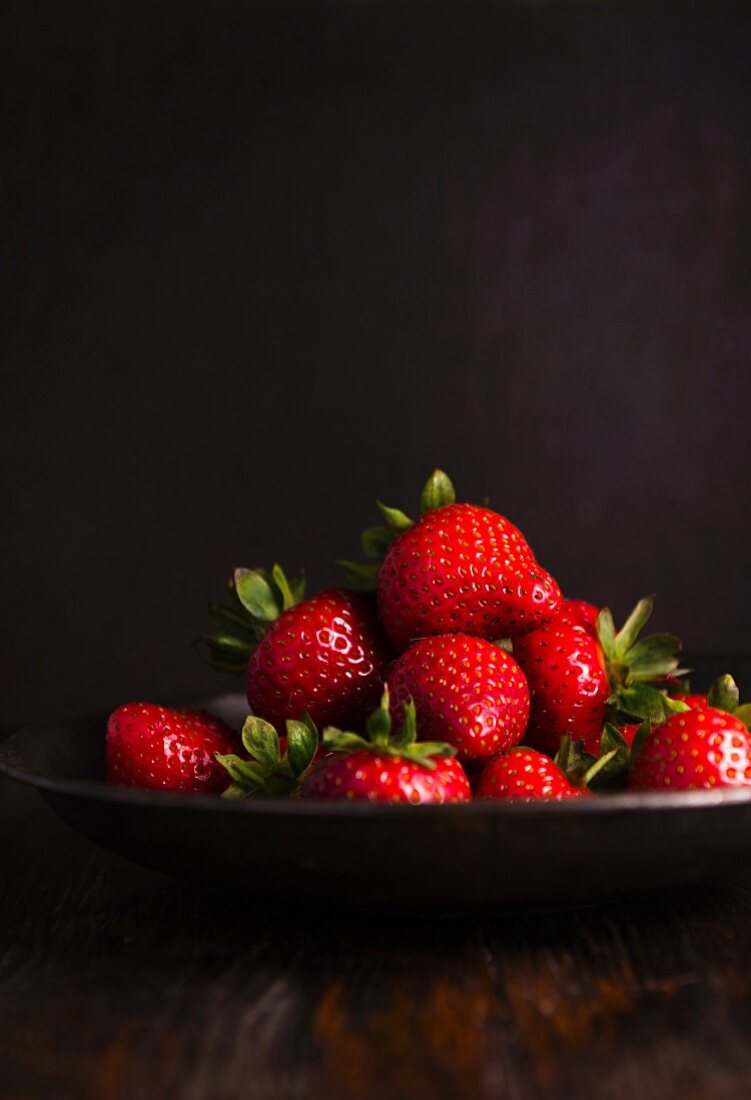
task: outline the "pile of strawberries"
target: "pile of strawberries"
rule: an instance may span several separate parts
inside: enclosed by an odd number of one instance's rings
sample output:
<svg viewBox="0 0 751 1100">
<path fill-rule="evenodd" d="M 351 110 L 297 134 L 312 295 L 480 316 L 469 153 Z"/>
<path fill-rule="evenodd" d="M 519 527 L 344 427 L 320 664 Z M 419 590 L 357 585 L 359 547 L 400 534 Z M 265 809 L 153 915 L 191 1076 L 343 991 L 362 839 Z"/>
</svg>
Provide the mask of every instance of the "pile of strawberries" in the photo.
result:
<svg viewBox="0 0 751 1100">
<path fill-rule="evenodd" d="M 677 639 L 668 634 L 640 635 L 652 611 L 652 599 L 641 600 L 618 632 L 609 609 L 563 597 L 555 579 L 539 565 L 523 534 L 506 518 L 488 508 L 457 502 L 451 480 L 437 469 L 423 490 L 418 521 L 379 503 L 383 523 L 363 532 L 364 563 L 343 562 L 350 588 L 324 590 L 305 600 L 303 579 L 289 581 L 280 567 L 234 571 L 228 603 L 211 605 L 214 632 L 206 638 L 208 656 L 217 668 L 245 676 L 250 714 L 240 735 L 215 716 L 143 703 L 126 704 L 110 715 L 106 744 L 107 779 L 113 783 L 169 790 L 219 792 L 226 797 L 267 796 L 422 803 L 492 799 L 565 799 L 628 788 L 667 790 L 751 785 L 751 703 L 741 707 L 732 677 L 721 677 L 706 695 L 689 694 Z"/>
</svg>

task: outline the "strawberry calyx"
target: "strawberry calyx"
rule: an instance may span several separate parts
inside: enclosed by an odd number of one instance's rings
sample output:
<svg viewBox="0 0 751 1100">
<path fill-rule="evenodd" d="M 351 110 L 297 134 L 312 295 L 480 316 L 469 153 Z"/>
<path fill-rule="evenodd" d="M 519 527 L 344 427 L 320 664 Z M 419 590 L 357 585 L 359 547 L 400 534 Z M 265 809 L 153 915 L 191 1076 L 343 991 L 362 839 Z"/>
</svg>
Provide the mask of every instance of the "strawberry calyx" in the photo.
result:
<svg viewBox="0 0 751 1100">
<path fill-rule="evenodd" d="M 584 741 L 579 739 L 574 740 L 568 734 L 564 734 L 561 738 L 558 750 L 554 758 L 554 762 L 564 773 L 572 785 L 578 787 L 584 787 L 588 786 L 587 775 L 589 770 L 597 760 L 583 749 Z"/>
<path fill-rule="evenodd" d="M 232 754 L 216 754 L 216 759 L 225 769 L 233 781 L 221 797 L 230 798 L 244 798 L 250 795 L 289 795 L 297 790 L 316 753 L 319 741 L 317 728 L 308 714 L 304 714 L 300 720 L 286 720 L 286 750 L 282 752 L 279 737 L 273 725 L 254 715 L 247 717 L 242 730 L 242 743 L 252 759 L 247 760 Z"/>
<path fill-rule="evenodd" d="M 456 749 L 447 743 L 435 741 L 418 741 L 415 704 L 410 700 L 403 705 L 403 722 L 397 733 L 393 731 L 389 692 L 387 687 L 383 693 L 379 707 L 368 717 L 365 728 L 365 736 L 328 726 L 323 733 L 323 744 L 325 749 L 344 753 L 365 751 L 378 755 L 402 758 L 430 770 L 436 767 L 434 756 L 456 756 Z"/>
<path fill-rule="evenodd" d="M 739 719 L 751 731 L 751 703 L 740 704 L 740 693 L 737 685 L 731 675 L 726 674 L 719 677 L 713 682 L 707 694 L 708 705 L 716 709 L 726 711 Z"/>
<path fill-rule="evenodd" d="M 369 527 L 363 532 L 361 538 L 363 552 L 368 561 L 362 562 L 341 559 L 336 563 L 343 569 L 351 586 L 361 592 L 375 591 L 378 571 L 389 546 L 395 537 L 414 526 L 415 521 L 398 508 L 390 507 L 377 500 L 377 505 L 385 524 Z M 420 517 L 432 510 L 455 502 L 456 496 L 452 481 L 444 471 L 435 469 L 423 487 L 420 500 Z"/>
<path fill-rule="evenodd" d="M 611 722 L 605 723 L 600 740 L 600 754 L 597 758 L 583 754 L 587 766 L 582 779 L 582 784 L 596 791 L 624 789 L 632 763 L 652 729 L 666 720 L 666 716 L 655 722 L 647 718 L 639 726 L 630 744 L 624 736 L 620 729 Z M 684 706 L 684 710 L 690 709 Z"/>
<path fill-rule="evenodd" d="M 616 631 L 612 613 L 608 607 L 601 608 L 597 618 L 596 633 L 605 658 L 605 667 L 611 693 L 607 701 L 609 718 L 616 726 L 634 718 L 658 722 L 685 709 L 685 705 L 670 697 L 665 689 L 666 680 L 674 681 L 688 671 L 679 668 L 680 641 L 671 634 L 655 634 L 640 638 L 640 634 L 653 612 L 654 597 L 646 597 L 639 601 L 619 631 Z"/>
<path fill-rule="evenodd" d="M 281 566 L 275 564 L 270 571 L 263 568 L 236 568 L 229 582 L 229 599 L 227 603 L 210 603 L 209 610 L 213 626 L 212 632 L 204 637 L 206 659 L 214 668 L 239 675 L 245 673 L 250 656 L 270 626 L 282 613 L 303 600 L 305 592 L 305 575 L 289 580 Z"/>
<path fill-rule="evenodd" d="M 571 751 L 570 766 L 581 775 L 581 783 L 596 790 L 613 790 L 622 789 L 626 786 L 628 774 L 645 741 L 652 731 L 669 718 L 671 714 L 688 712 L 692 708 L 678 697 L 670 700 L 669 711 L 665 710 L 660 702 L 654 714 L 645 716 L 629 743 L 621 730 L 611 721 L 605 722 L 601 736 L 599 757 L 581 752 L 577 754 L 575 746 Z M 732 676 L 725 674 L 715 680 L 707 693 L 707 705 L 715 709 L 724 711 L 737 717 L 747 728 L 751 728 L 751 703 L 740 705 L 740 692 Z"/>
</svg>

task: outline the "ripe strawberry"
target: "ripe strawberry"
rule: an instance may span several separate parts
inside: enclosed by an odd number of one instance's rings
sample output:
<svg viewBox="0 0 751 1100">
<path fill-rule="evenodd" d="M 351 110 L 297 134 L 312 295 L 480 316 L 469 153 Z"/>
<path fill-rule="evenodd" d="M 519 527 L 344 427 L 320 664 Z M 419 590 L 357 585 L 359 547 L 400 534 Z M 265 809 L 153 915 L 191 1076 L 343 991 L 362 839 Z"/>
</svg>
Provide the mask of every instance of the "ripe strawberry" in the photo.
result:
<svg viewBox="0 0 751 1100">
<path fill-rule="evenodd" d="M 469 781 L 460 763 L 452 757 L 452 747 L 438 742 L 418 742 L 414 705 L 406 705 L 403 727 L 397 736 L 392 733 L 388 691 L 384 691 L 380 708 L 369 717 L 366 727 L 366 737 L 329 728 L 324 731 L 324 747 L 333 751 L 319 762 L 305 777 L 301 791 L 302 798 L 378 801 L 397 803 L 436 803 L 468 801 L 471 797 Z"/>
<path fill-rule="evenodd" d="M 317 725 L 332 722 L 359 724 L 378 701 L 391 655 L 390 646 L 378 622 L 375 608 L 366 596 L 340 589 L 327 589 L 301 602 L 301 582 L 291 585 L 277 565 L 270 575 L 262 570 L 236 570 L 231 585 L 233 606 L 213 605 L 211 609 L 217 629 L 207 640 L 213 665 L 227 671 L 246 672 L 247 696 L 251 708 L 281 731 L 287 719 L 296 719 L 306 711 Z"/>
<path fill-rule="evenodd" d="M 538 563 L 523 535 L 508 519 L 487 508 L 455 502 L 454 485 L 442 471 L 435 471 L 422 492 L 420 519 L 415 524 L 403 512 L 379 504 L 387 526 L 368 529 L 363 536 L 364 550 L 373 560 L 370 564 L 342 563 L 352 580 L 367 588 L 377 583 L 379 611 L 388 635 L 402 650 L 410 641 L 432 634 L 463 633 L 494 639 L 531 629 L 555 616 L 561 597 L 557 583 Z"/>
<path fill-rule="evenodd" d="M 463 761 L 484 760 L 518 744 L 524 734 L 529 714 L 529 694 L 525 677 L 514 659 L 501 647 L 483 639 L 461 634 L 446 634 L 422 639 L 405 651 L 396 661 L 388 678 L 394 716 L 398 721 L 403 706 L 410 700 L 414 702 L 421 734 L 428 737 L 442 738 L 452 744 Z"/>
<path fill-rule="evenodd" d="M 673 704 L 658 688 L 665 676 L 677 670 L 680 643 L 670 635 L 655 635 L 638 640 L 638 634 L 651 615 L 654 601 L 645 598 L 639 602 L 621 630 L 616 634 L 611 613 L 606 607 L 598 613 L 594 606 L 578 600 L 565 600 L 560 612 L 553 622 L 514 640 L 514 655 L 527 677 L 531 696 L 531 710 L 529 726 L 525 739 L 530 745 L 551 755 L 555 754 L 564 734 L 581 741 L 585 752 L 597 754 L 604 723 L 609 717 L 618 724 L 631 718 L 662 717 L 673 710 Z"/>
<path fill-rule="evenodd" d="M 249 716 L 245 721 L 242 732 L 242 742 L 249 755 L 248 760 L 233 754 L 217 755 L 217 760 L 233 781 L 223 795 L 228 798 L 244 798 L 250 795 L 288 795 L 298 792 L 303 777 L 308 770 L 322 755 L 317 729 L 307 714 L 299 720 L 286 720 L 286 735 L 279 737 L 273 725 L 255 716 Z"/>
<path fill-rule="evenodd" d="M 535 750 L 520 746 L 489 761 L 480 772 L 472 785 L 475 798 L 486 798 L 529 801 L 540 799 L 557 800 L 588 795 L 590 791 L 573 786 L 564 771 L 548 756 Z"/>
<path fill-rule="evenodd" d="M 219 719 L 203 712 L 186 709 L 173 709 L 150 703 L 127 703 L 111 714 L 107 724 L 105 756 L 107 781 L 119 785 L 174 791 L 192 791 L 219 792 L 227 788 L 228 778 L 225 771 L 215 758 L 216 753 L 232 753 L 239 747 L 238 734 Z"/>
<path fill-rule="evenodd" d="M 708 706 L 703 708 L 695 707 L 667 719 L 644 738 L 634 757 L 629 778 L 629 788 L 639 790 L 676 790 L 736 786 L 751 786 L 751 734 L 739 718 L 724 711 Z"/>
</svg>

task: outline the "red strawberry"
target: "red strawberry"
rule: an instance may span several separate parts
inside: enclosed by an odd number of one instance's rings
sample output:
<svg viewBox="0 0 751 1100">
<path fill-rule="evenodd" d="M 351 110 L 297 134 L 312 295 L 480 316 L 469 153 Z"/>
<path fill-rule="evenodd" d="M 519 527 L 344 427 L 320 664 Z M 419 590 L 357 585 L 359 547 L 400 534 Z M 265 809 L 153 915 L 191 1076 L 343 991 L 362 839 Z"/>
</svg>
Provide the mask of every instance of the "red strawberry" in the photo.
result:
<svg viewBox="0 0 751 1100">
<path fill-rule="evenodd" d="M 463 761 L 484 760 L 518 744 L 524 734 L 529 714 L 529 694 L 525 677 L 514 659 L 501 647 L 483 639 L 460 634 L 448 634 L 422 639 L 405 651 L 394 664 L 388 679 L 394 715 L 399 715 L 403 705 L 412 700 L 415 704 L 420 732 L 426 737 L 443 739 L 452 744 Z"/>
<path fill-rule="evenodd" d="M 550 624 L 514 639 L 514 655 L 527 676 L 531 697 L 531 716 L 525 740 L 532 746 L 553 756 L 564 734 L 583 743 L 584 751 L 597 755 L 603 725 L 608 717 L 626 722 L 629 717 L 661 717 L 672 711 L 672 703 L 652 684 L 661 684 L 666 674 L 676 671 L 680 646 L 676 639 L 668 635 L 657 635 L 637 640 L 639 632 L 651 615 L 653 600 L 645 599 L 640 602 L 617 635 L 608 608 L 598 613 L 594 606 L 577 600 L 565 600 L 558 616 Z"/>
<path fill-rule="evenodd" d="M 554 579 L 540 567 L 523 535 L 509 520 L 488 508 L 456 503 L 453 485 L 443 471 L 435 471 L 422 492 L 420 520 L 415 524 L 400 510 L 379 505 L 388 526 L 368 529 L 363 536 L 363 548 L 372 561 L 365 564 L 342 562 L 352 582 L 363 588 L 377 587 L 380 616 L 388 634 L 400 649 L 411 641 L 431 634 L 464 633 L 494 639 L 528 630 L 553 617 L 560 603 L 560 591 Z"/>
<path fill-rule="evenodd" d="M 401 649 L 414 638 L 456 631 L 492 639 L 525 631 L 553 617 L 560 601 L 560 591 L 554 579 L 536 563 L 533 553 L 519 531 L 508 520 L 489 509 L 467 504 L 453 504 L 428 511 L 419 521 L 392 541 L 378 574 L 378 601 L 381 618 L 390 637 Z"/>
<path fill-rule="evenodd" d="M 419 803 L 467 802 L 471 797 L 469 781 L 460 763 L 450 755 L 453 751 L 450 746 L 436 742 L 417 742 L 414 705 L 406 706 L 404 723 L 398 736 L 392 735 L 388 691 L 383 696 L 380 708 L 368 719 L 365 738 L 331 728 L 324 731 L 324 747 L 334 750 L 316 765 L 304 779 L 301 791 L 302 798 Z"/>
<path fill-rule="evenodd" d="M 215 758 L 216 753 L 231 753 L 239 749 L 239 738 L 236 732 L 219 719 L 203 712 L 185 709 L 172 709 L 151 703 L 130 703 L 122 706 L 112 713 L 108 721 L 106 737 L 106 777 L 108 782 L 120 785 L 175 791 L 192 791 L 221 792 L 228 786 L 227 772 Z"/>
<path fill-rule="evenodd" d="M 300 603 L 301 584 L 291 585 L 277 565 L 270 575 L 261 570 L 236 570 L 232 584 L 234 606 L 212 606 L 217 632 L 207 639 L 214 665 L 235 672 L 247 671 L 247 697 L 252 710 L 282 730 L 287 719 L 295 719 L 305 712 L 319 725 L 332 722 L 356 724 L 363 721 L 378 700 L 392 651 L 377 619 L 375 608 L 368 597 L 341 589 L 327 589 Z"/>
<path fill-rule="evenodd" d="M 546 755 L 533 749 L 519 747 L 493 759 L 485 765 L 472 786 L 475 798 L 486 798 L 531 801 L 538 799 L 558 800 L 589 795 L 589 791 L 573 786 L 563 770 Z"/>
<path fill-rule="evenodd" d="M 670 717 L 647 735 L 635 755 L 629 778 L 629 788 L 640 790 L 672 790 L 751 785 L 751 734 L 739 717 L 708 706 L 703 708 L 696 707 Z"/>
</svg>

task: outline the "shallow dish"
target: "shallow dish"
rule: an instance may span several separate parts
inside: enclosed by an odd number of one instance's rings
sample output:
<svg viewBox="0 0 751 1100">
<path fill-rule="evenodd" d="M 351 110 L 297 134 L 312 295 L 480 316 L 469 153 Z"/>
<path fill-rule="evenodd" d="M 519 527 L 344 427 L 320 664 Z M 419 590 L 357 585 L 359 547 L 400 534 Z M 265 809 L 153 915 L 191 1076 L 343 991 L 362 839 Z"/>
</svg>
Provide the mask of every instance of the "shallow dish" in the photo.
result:
<svg viewBox="0 0 751 1100">
<path fill-rule="evenodd" d="M 95 843 L 151 868 L 193 879 L 246 890 L 268 900 L 473 905 L 570 903 L 600 899 L 626 891 L 694 882 L 744 868 L 751 857 L 751 789 L 671 794 L 627 794 L 536 804 L 491 802 L 421 807 L 269 800 L 226 801 L 212 796 L 170 794 L 112 787 L 103 781 L 105 715 L 28 728 L 12 735 L 0 747 L 0 772 L 35 787 L 60 818 Z M 751 694 L 751 659 L 707 658 L 693 662 L 696 685 L 703 686 L 720 671 L 733 672 L 746 698 Z M 241 694 L 226 694 L 199 703 L 239 728 L 248 709 Z"/>
</svg>

